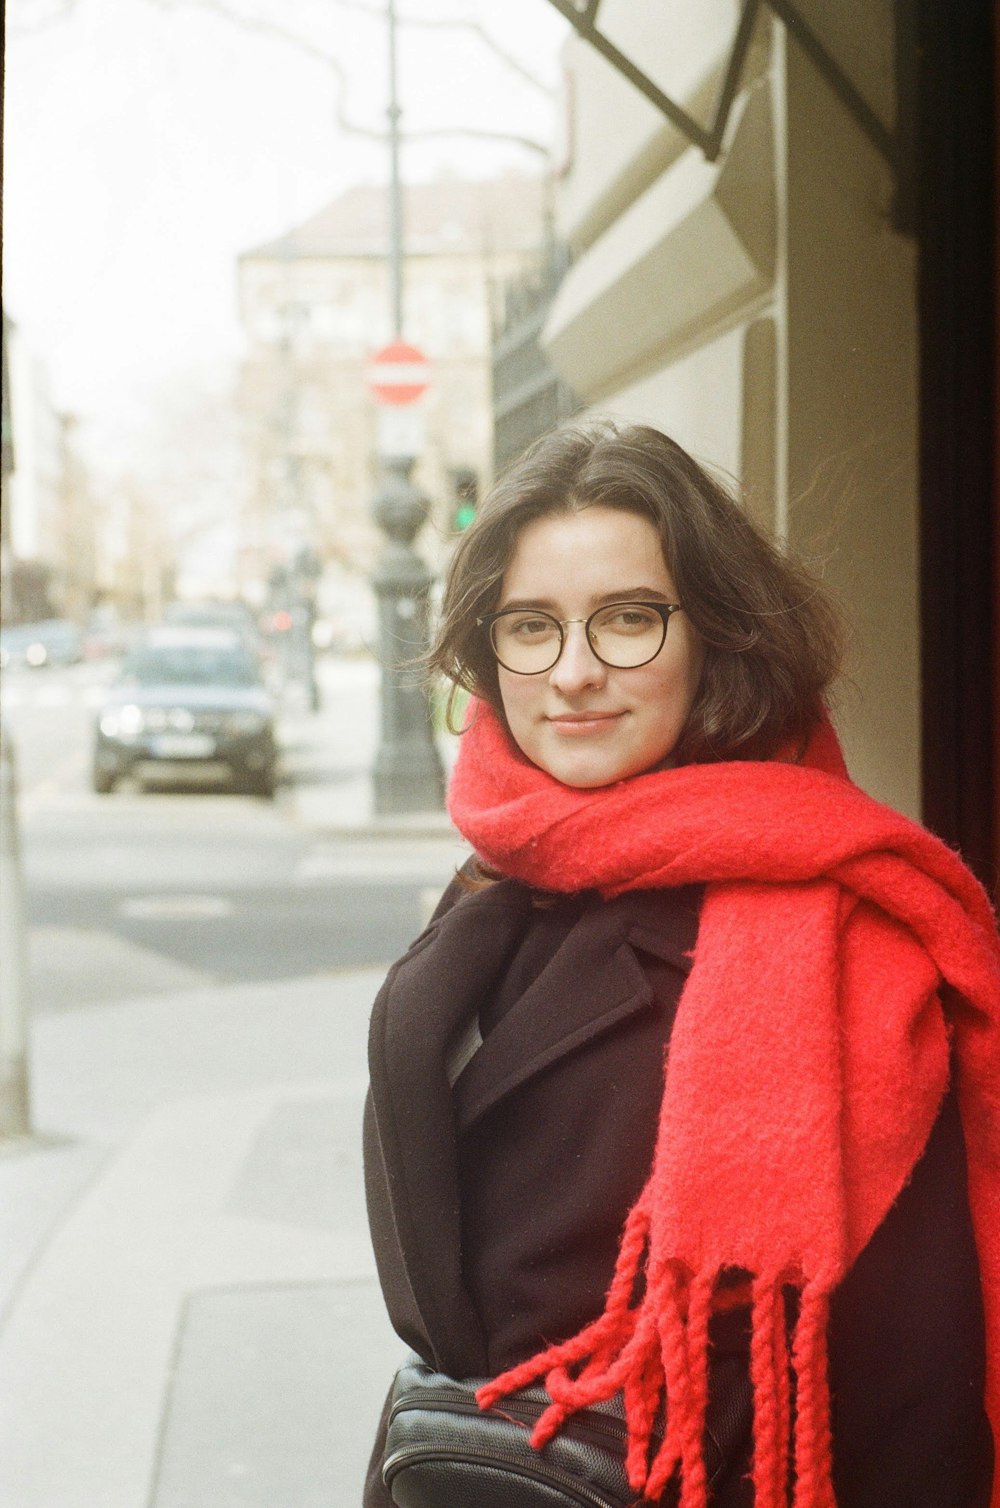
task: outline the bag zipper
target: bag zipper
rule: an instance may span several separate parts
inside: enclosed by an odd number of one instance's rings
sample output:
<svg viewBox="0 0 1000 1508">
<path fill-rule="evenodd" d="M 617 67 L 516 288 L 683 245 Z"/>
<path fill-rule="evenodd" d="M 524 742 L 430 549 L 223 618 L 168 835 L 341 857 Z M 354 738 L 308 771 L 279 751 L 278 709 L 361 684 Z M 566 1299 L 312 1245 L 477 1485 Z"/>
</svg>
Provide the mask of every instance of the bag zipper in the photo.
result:
<svg viewBox="0 0 1000 1508">
<path fill-rule="evenodd" d="M 446 1388 L 428 1388 L 415 1395 L 403 1396 L 391 1407 L 389 1423 L 404 1411 L 427 1409 L 431 1411 L 454 1412 L 485 1418 L 506 1418 L 534 1426 L 550 1404 L 550 1400 L 541 1401 L 512 1397 L 484 1412 L 474 1401 L 456 1396 L 455 1392 Z M 626 1424 L 593 1410 L 582 1410 L 569 1416 L 562 1427 L 562 1432 L 574 1438 L 598 1437 L 595 1442 L 602 1445 L 610 1440 L 620 1447 L 623 1461 L 627 1437 Z M 654 1430 L 654 1438 L 663 1438 Z"/>
<path fill-rule="evenodd" d="M 443 1451 L 439 1446 L 410 1446 L 401 1448 L 390 1455 L 383 1464 L 383 1480 L 387 1487 L 400 1471 L 410 1466 L 439 1461 L 502 1467 L 514 1474 L 560 1490 L 584 1508 L 615 1508 L 615 1503 L 606 1493 L 591 1489 L 578 1478 L 555 1466 L 535 1467 L 499 1448 L 488 1451 L 454 1450 Z M 630 1508 L 635 1499 L 630 1498 L 627 1503 L 619 1499 L 622 1508 Z"/>
</svg>

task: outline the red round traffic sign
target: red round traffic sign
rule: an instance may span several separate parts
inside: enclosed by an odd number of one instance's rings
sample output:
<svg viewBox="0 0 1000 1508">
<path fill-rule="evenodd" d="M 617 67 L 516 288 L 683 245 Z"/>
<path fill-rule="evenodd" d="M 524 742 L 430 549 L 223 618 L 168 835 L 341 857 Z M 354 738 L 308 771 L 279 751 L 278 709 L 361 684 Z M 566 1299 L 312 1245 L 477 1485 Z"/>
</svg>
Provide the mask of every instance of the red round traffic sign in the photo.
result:
<svg viewBox="0 0 1000 1508">
<path fill-rule="evenodd" d="M 403 405 L 414 402 L 428 389 L 430 369 L 428 359 L 419 349 L 403 341 L 395 341 L 383 348 L 370 359 L 366 371 L 366 383 L 378 402 L 393 405 Z"/>
</svg>

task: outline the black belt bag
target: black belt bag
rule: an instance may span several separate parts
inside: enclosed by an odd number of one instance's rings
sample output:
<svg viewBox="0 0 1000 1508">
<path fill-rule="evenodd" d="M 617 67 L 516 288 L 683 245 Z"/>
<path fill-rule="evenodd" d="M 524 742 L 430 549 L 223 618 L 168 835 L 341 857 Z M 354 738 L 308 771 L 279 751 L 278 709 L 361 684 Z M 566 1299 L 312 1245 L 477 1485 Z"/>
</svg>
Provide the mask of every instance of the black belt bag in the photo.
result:
<svg viewBox="0 0 1000 1508">
<path fill-rule="evenodd" d="M 638 1501 L 625 1474 L 626 1428 L 621 1394 L 569 1417 L 551 1442 L 538 1452 L 529 1445 L 530 1433 L 551 1400 L 542 1387 L 524 1388 L 485 1413 L 479 1409 L 474 1395 L 486 1379 L 456 1381 L 413 1358 L 395 1375 L 382 1470 L 383 1481 L 397 1508 L 587 1508 L 627 1508 Z M 705 1458 L 710 1485 L 716 1481 L 748 1438 L 752 1411 L 750 1384 L 744 1367 L 737 1366 L 713 1394 L 706 1419 Z M 671 1486 L 661 1500 L 665 1506 L 677 1502 L 677 1491 Z M 663 1438 L 654 1436 L 653 1452 Z"/>
</svg>

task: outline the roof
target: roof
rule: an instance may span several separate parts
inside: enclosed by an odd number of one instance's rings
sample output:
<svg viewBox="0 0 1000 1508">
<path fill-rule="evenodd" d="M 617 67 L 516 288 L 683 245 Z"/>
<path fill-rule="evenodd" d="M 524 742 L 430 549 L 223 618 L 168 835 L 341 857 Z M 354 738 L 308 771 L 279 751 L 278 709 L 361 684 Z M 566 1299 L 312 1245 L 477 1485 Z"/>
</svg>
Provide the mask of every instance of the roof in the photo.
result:
<svg viewBox="0 0 1000 1508">
<path fill-rule="evenodd" d="M 535 249 L 543 240 L 544 180 L 520 173 L 510 172 L 492 180 L 469 180 L 447 177 L 432 182 L 405 186 L 402 206 L 407 255 L 479 253 L 490 251 Z M 241 259 L 290 259 L 387 256 L 388 251 L 389 191 L 386 185 L 362 184 L 347 190 L 323 209 L 282 236 L 242 254 Z"/>
</svg>

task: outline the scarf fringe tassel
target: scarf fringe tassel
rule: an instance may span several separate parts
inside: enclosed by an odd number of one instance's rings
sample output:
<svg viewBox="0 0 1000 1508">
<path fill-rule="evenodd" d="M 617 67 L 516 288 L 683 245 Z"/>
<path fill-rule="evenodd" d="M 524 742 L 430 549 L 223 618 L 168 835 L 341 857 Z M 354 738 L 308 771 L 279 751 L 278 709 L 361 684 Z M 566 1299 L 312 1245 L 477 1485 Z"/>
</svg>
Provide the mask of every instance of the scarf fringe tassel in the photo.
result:
<svg viewBox="0 0 1000 1508">
<path fill-rule="evenodd" d="M 514 1392 L 543 1380 L 552 1401 L 532 1432 L 531 1445 L 542 1451 L 570 1415 L 623 1391 L 627 1432 L 626 1472 L 632 1491 L 656 1503 L 676 1476 L 679 1489 L 678 1508 L 708 1508 L 708 1485 L 703 1449 L 708 1390 L 709 1325 L 712 1313 L 748 1301 L 751 1309 L 750 1373 L 753 1392 L 753 1479 L 755 1508 L 835 1508 L 831 1477 L 832 1458 L 826 1349 L 828 1286 L 815 1280 L 795 1283 L 783 1272 L 760 1273 L 740 1289 L 719 1286 L 720 1273 L 691 1273 L 678 1261 L 647 1268 L 649 1215 L 641 1203 L 629 1215 L 604 1313 L 568 1342 L 551 1347 L 487 1383 L 476 1395 L 483 1410 Z M 798 1290 L 798 1318 L 790 1329 L 784 1291 L 791 1285 Z M 662 1443 L 654 1444 L 655 1427 L 665 1405 L 666 1429 Z M 632 1298 L 645 1272 L 646 1292 L 637 1305 Z"/>
</svg>

